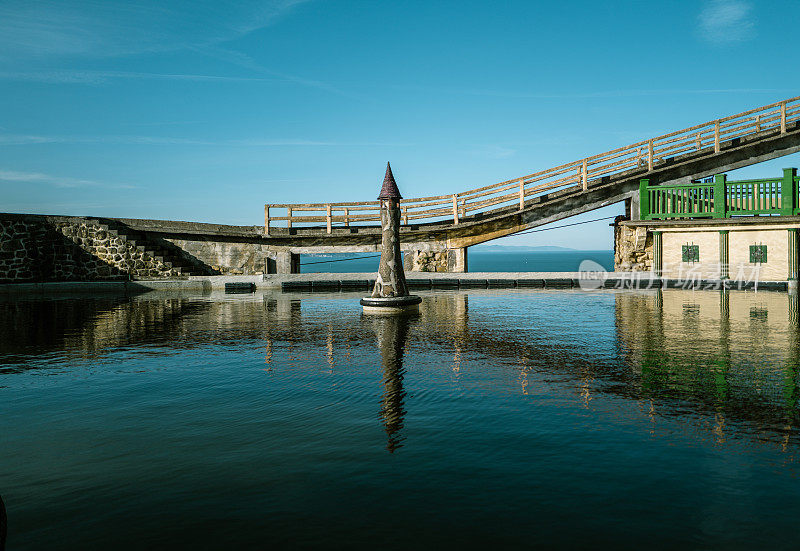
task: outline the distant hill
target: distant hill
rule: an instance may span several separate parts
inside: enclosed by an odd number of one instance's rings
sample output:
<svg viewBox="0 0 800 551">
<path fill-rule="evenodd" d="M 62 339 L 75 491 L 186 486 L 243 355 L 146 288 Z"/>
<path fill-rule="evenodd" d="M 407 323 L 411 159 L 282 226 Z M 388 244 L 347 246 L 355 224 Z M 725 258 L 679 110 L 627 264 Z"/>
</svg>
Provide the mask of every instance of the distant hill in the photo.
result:
<svg viewBox="0 0 800 551">
<path fill-rule="evenodd" d="M 576 249 L 567 247 L 553 246 L 517 246 L 495 245 L 490 245 L 479 244 L 470 248 L 474 250 L 484 252 L 522 252 L 545 251 L 575 251 Z"/>
</svg>

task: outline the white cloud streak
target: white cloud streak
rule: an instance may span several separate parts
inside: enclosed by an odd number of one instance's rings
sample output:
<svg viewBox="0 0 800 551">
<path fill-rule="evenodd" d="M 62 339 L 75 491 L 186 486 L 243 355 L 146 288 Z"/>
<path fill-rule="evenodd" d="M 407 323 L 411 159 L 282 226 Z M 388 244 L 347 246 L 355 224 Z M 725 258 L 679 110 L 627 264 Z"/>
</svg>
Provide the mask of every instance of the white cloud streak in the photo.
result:
<svg viewBox="0 0 800 551">
<path fill-rule="evenodd" d="M 503 90 L 410 86 L 393 85 L 395 89 L 423 92 L 428 93 L 432 92 L 444 95 L 461 95 L 487 97 L 529 99 L 590 99 L 663 96 L 703 95 L 759 93 L 794 93 L 792 89 L 758 88 L 677 89 L 641 89 L 613 90 L 573 93 L 545 92 L 539 93 L 511 92 Z"/>
<path fill-rule="evenodd" d="M 274 0 L 270 2 L 247 0 L 233 3 L 214 0 L 198 0 L 186 3 L 184 7 L 169 6 L 159 0 L 4 0 L 0 5 L 0 58 L 76 55 L 99 57 L 108 57 L 148 52 L 168 51 L 216 44 L 232 40 L 269 25 L 305 0 Z"/>
<path fill-rule="evenodd" d="M 77 144 L 106 144 L 151 145 L 220 146 L 237 147 L 342 147 L 365 146 L 386 146 L 397 147 L 408 146 L 413 144 L 378 142 L 341 142 L 298 139 L 257 139 L 207 140 L 187 138 L 132 135 L 111 135 L 103 136 L 81 135 L 37 135 L 15 134 L 0 134 L 0 145 Z"/>
<path fill-rule="evenodd" d="M 745 41 L 751 39 L 755 36 L 755 26 L 752 14 L 752 4 L 743 0 L 709 0 L 699 15 L 697 31 L 701 39 L 709 43 L 717 45 L 725 45 Z"/>
<path fill-rule="evenodd" d="M 36 184 L 52 186 L 62 188 L 75 188 L 86 187 L 116 189 L 135 189 L 136 186 L 124 184 L 101 182 L 92 180 L 68 177 L 62 177 L 39 173 L 13 171 L 0 169 L 0 183 L 23 184 Z"/>
<path fill-rule="evenodd" d="M 56 84 L 102 84 L 115 80 L 158 80 L 206 82 L 293 82 L 289 79 L 279 78 L 264 78 L 209 75 L 170 73 L 157 73 L 114 71 L 59 70 L 55 71 L 9 72 L 0 72 L 0 80 L 49 83 Z"/>
</svg>

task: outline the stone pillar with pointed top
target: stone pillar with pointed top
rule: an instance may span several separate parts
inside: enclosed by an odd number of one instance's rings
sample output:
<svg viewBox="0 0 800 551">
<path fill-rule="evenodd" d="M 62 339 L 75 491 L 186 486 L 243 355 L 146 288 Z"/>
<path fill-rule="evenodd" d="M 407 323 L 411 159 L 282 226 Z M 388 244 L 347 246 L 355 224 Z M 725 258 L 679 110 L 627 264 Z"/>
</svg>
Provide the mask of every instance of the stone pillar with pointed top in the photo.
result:
<svg viewBox="0 0 800 551">
<path fill-rule="evenodd" d="M 361 301 L 365 313 L 394 313 L 417 309 L 421 300 L 420 296 L 409 295 L 405 278 L 400 250 L 400 212 L 399 203 L 401 196 L 392 173 L 389 162 L 387 168 L 381 191 L 378 197 L 381 209 L 382 248 L 378 274 L 371 297 L 365 297 Z"/>
</svg>

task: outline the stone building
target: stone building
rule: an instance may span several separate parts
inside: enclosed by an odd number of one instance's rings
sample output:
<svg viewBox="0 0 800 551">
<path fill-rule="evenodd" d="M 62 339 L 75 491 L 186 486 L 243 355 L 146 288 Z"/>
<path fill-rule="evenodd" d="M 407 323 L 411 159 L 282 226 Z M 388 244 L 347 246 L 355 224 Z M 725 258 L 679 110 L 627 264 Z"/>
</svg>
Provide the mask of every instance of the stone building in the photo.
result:
<svg viewBox="0 0 800 551">
<path fill-rule="evenodd" d="M 652 185 L 646 180 L 641 181 L 639 193 L 639 220 L 618 220 L 615 224 L 615 271 L 651 271 L 668 279 L 720 279 L 774 281 L 796 280 L 798 268 L 797 255 L 800 206 L 797 169 L 785 169 L 782 177 L 752 180 L 729 181 L 724 174 L 682 185 Z"/>
</svg>

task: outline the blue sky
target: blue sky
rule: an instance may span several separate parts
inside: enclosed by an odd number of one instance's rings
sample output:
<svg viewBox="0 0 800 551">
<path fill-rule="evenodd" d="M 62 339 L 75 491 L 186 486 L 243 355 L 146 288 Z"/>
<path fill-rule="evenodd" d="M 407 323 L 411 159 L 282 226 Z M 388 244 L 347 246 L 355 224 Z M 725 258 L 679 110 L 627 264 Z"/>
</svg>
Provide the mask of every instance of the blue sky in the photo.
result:
<svg viewBox="0 0 800 551">
<path fill-rule="evenodd" d="M 794 68 L 799 50 L 792 24 L 798 21 L 800 3 L 785 1 L 716 0 L 697 2 L 414 2 L 299 1 L 223 2 L 2 0 L 0 12 L 0 211 L 190 220 L 237 224 L 260 224 L 265 202 L 313 202 L 374 199 L 389 159 L 404 197 L 451 193 L 516 177 L 683 127 L 800 94 L 800 77 Z M 550 244 L 589 249 L 610 249 L 612 235 L 605 221 L 571 228 L 508 238 L 497 244 Z M 738 172 L 766 176 L 800 163 L 795 155 Z M 621 213 L 619 205 L 581 216 L 586 220 Z"/>
</svg>

